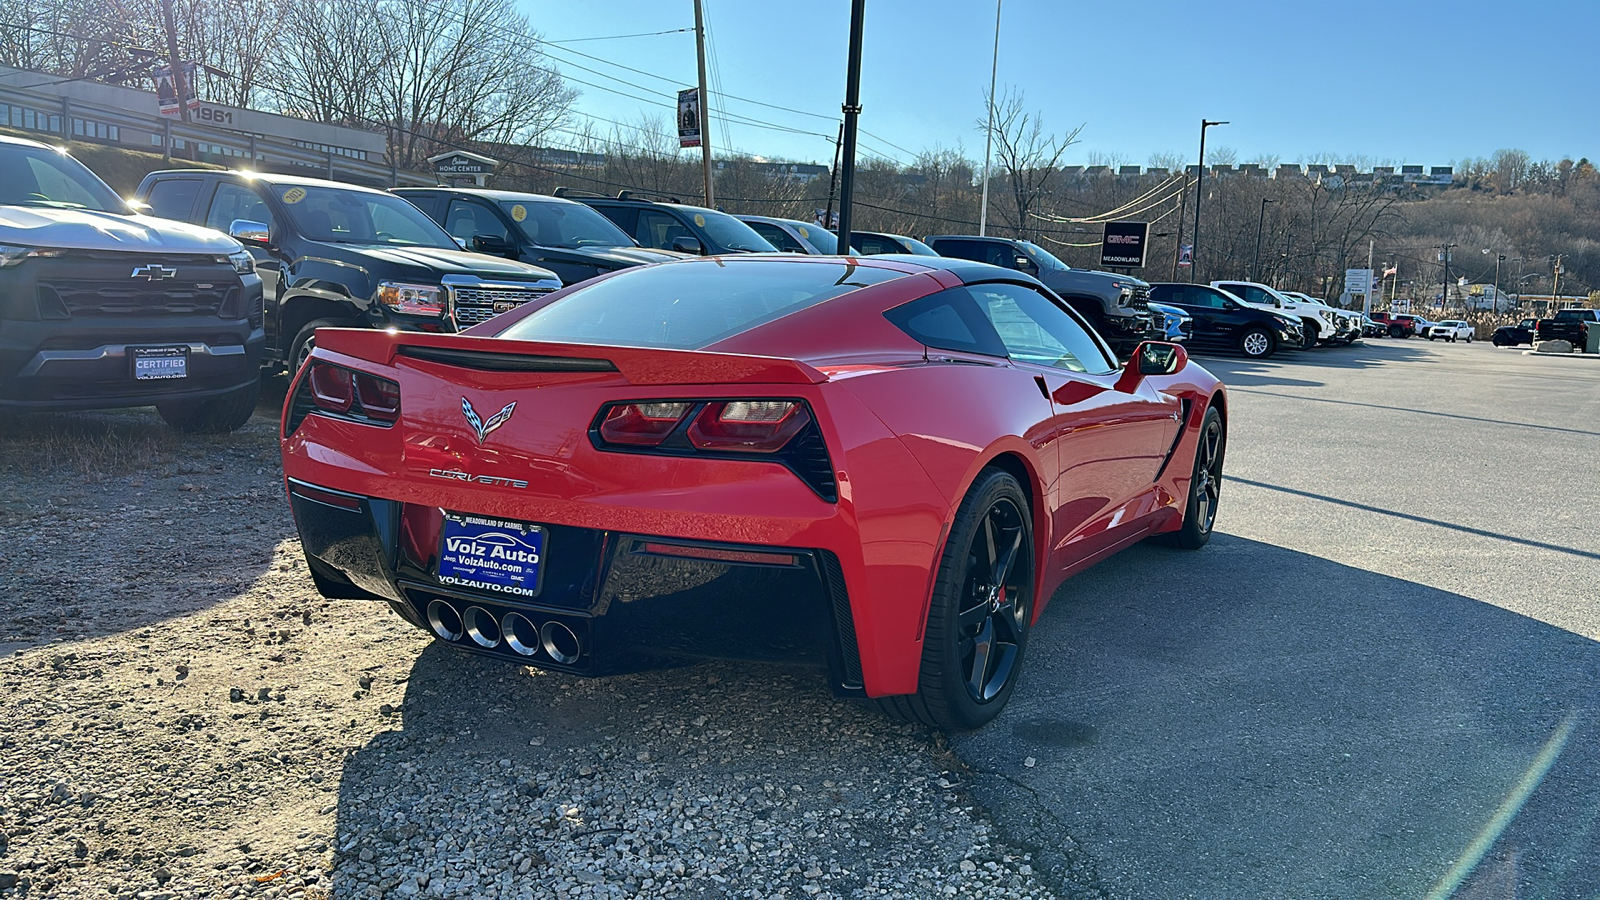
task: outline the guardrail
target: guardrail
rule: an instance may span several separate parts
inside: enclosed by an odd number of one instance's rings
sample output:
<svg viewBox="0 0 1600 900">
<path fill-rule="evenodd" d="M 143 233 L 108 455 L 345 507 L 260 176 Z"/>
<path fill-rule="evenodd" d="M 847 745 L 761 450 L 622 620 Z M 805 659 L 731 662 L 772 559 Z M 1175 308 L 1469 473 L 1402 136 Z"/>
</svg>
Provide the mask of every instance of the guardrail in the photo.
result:
<svg viewBox="0 0 1600 900">
<path fill-rule="evenodd" d="M 279 136 L 254 133 L 227 128 L 226 109 L 202 106 L 196 113 L 211 121 L 188 123 L 165 116 L 146 114 L 71 98 L 0 85 L 0 125 L 67 140 L 85 141 L 148 152 L 160 152 L 166 157 L 351 182 L 377 187 L 436 185 L 436 176 L 397 169 L 388 162 L 363 158 L 362 151 L 299 142 Z"/>
</svg>

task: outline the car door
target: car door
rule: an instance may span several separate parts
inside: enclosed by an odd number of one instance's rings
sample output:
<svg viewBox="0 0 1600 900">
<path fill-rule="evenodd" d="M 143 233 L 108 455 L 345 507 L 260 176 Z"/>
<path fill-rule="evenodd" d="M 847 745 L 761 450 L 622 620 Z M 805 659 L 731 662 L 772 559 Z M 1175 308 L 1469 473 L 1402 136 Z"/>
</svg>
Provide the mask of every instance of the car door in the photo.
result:
<svg viewBox="0 0 1600 900">
<path fill-rule="evenodd" d="M 748 225 L 780 251 L 792 253 L 806 254 L 810 251 L 783 227 L 772 223 L 755 221 L 746 221 Z"/>
<path fill-rule="evenodd" d="M 638 213 L 633 235 L 642 246 L 669 250 L 674 249 L 673 242 L 682 237 L 690 237 L 701 242 L 703 251 L 708 253 L 712 251 L 698 235 L 675 216 L 665 211 L 657 209 L 640 209 Z"/>
<path fill-rule="evenodd" d="M 475 199 L 453 198 L 448 205 L 444 221 L 445 229 L 468 249 L 474 249 L 474 238 L 480 235 L 500 240 L 513 248 L 518 244 L 516 237 L 497 211 L 485 203 Z"/>
<path fill-rule="evenodd" d="M 1133 393 L 1118 390 L 1120 371 L 1107 347 L 1054 299 L 1029 286 L 1005 282 L 973 284 L 967 288 L 997 332 L 1012 364 L 1032 373 L 1050 395 L 1053 411 L 1051 440 L 1057 444 L 1060 464 L 1053 527 L 1056 543 L 1051 549 L 1053 564 L 1069 566 L 1117 540 L 1140 515 L 1128 513 L 1151 488 L 1173 445 L 1181 415 L 1180 400 L 1157 391 L 1147 379 L 1141 379 Z"/>
<path fill-rule="evenodd" d="M 266 247 L 247 243 L 246 247 L 254 258 L 256 270 L 262 281 L 264 310 L 264 328 L 268 347 L 282 349 L 279 334 L 280 293 L 282 289 L 282 275 L 286 259 L 276 247 L 280 229 L 267 201 L 254 185 L 226 179 L 217 180 L 207 204 L 202 224 L 228 233 L 234 221 L 248 221 L 267 225 L 268 234 L 273 238 Z"/>
<path fill-rule="evenodd" d="M 1219 343 L 1226 339 L 1219 324 L 1219 320 L 1225 317 L 1226 310 L 1219 307 L 1221 297 L 1208 288 L 1195 285 L 1171 284 L 1154 285 L 1150 290 L 1149 300 L 1174 306 L 1189 314 L 1192 320 L 1192 333 L 1189 340 L 1193 343 Z"/>
</svg>

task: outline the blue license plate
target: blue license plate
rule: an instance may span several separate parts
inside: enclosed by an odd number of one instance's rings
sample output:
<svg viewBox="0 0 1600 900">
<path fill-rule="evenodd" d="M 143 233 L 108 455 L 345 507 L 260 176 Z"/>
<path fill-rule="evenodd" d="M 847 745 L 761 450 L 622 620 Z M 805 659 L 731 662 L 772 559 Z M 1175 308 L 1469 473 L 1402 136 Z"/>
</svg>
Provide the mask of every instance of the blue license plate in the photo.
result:
<svg viewBox="0 0 1600 900">
<path fill-rule="evenodd" d="M 438 577 L 441 584 L 514 596 L 532 597 L 537 595 L 546 533 L 540 526 L 462 514 L 446 513 L 443 524 Z"/>
<path fill-rule="evenodd" d="M 133 363 L 133 376 L 135 380 L 158 380 L 181 379 L 187 377 L 188 346 L 173 346 L 171 347 L 130 347 Z"/>
</svg>

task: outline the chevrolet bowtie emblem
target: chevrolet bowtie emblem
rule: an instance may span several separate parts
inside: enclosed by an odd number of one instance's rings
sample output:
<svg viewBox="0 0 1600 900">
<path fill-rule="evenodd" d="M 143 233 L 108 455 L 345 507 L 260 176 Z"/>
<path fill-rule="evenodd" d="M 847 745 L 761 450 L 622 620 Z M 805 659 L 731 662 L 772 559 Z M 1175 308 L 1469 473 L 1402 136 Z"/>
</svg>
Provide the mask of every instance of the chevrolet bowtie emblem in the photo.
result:
<svg viewBox="0 0 1600 900">
<path fill-rule="evenodd" d="M 173 268 L 168 268 L 158 264 L 153 264 L 134 268 L 129 277 L 136 278 L 144 278 L 150 281 L 159 281 L 176 277 L 178 271 Z"/>
<path fill-rule="evenodd" d="M 473 427 L 480 445 L 484 442 L 487 436 L 506 422 L 512 415 L 516 406 L 515 400 L 496 413 L 486 421 L 482 420 L 467 398 L 462 397 L 462 411 L 469 424 Z"/>
</svg>

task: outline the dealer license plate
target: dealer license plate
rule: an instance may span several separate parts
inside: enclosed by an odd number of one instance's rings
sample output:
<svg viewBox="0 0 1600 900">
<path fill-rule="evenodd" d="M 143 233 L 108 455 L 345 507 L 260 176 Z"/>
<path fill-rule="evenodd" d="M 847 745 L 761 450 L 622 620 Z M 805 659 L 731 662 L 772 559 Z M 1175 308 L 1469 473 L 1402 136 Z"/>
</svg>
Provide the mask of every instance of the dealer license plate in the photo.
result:
<svg viewBox="0 0 1600 900">
<path fill-rule="evenodd" d="M 188 346 L 170 346 L 168 347 L 136 347 L 130 348 L 133 364 L 133 376 L 135 380 L 158 380 L 181 379 L 187 377 Z"/>
<path fill-rule="evenodd" d="M 546 531 L 539 526 L 464 514 L 446 513 L 443 524 L 438 577 L 441 584 L 516 596 L 533 597 L 538 593 Z"/>
</svg>

